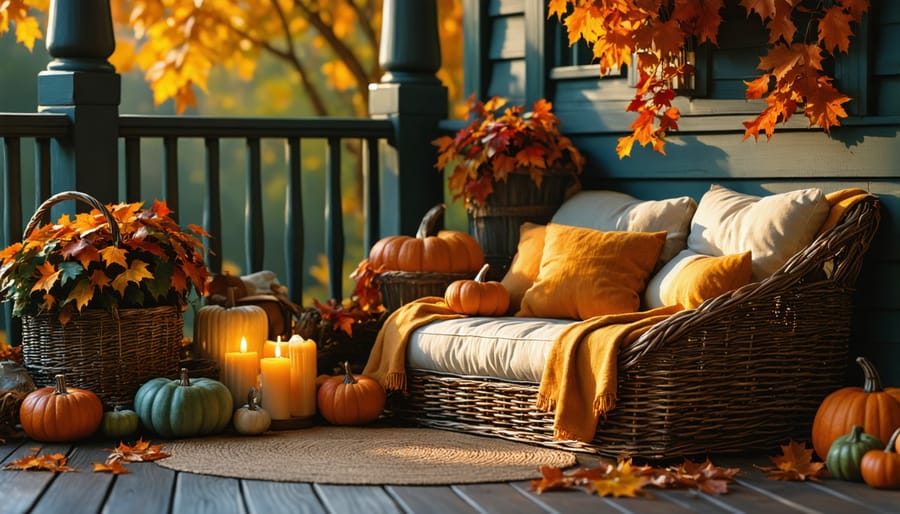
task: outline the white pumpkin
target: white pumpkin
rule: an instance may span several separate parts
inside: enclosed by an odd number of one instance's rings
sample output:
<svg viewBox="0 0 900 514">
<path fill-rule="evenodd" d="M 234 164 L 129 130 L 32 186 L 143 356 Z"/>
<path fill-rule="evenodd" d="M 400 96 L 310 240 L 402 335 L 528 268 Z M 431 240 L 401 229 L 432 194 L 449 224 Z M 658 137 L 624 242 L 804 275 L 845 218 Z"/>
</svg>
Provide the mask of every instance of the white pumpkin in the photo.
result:
<svg viewBox="0 0 900 514">
<path fill-rule="evenodd" d="M 256 389 L 251 387 L 248 397 L 248 403 L 235 411 L 233 418 L 233 424 L 236 431 L 241 434 L 246 435 L 257 435 L 265 432 L 271 427 L 271 416 L 266 410 L 257 405 Z"/>
<path fill-rule="evenodd" d="M 261 307 L 254 305 L 245 305 L 229 307 L 214 305 L 206 305 L 197 310 L 194 323 L 194 342 L 201 348 L 208 358 L 215 360 L 219 365 L 223 366 L 226 352 L 240 352 L 241 338 L 247 338 L 247 351 L 255 351 L 259 355 L 263 355 L 263 347 L 268 335 L 268 318 L 265 310 Z"/>
</svg>

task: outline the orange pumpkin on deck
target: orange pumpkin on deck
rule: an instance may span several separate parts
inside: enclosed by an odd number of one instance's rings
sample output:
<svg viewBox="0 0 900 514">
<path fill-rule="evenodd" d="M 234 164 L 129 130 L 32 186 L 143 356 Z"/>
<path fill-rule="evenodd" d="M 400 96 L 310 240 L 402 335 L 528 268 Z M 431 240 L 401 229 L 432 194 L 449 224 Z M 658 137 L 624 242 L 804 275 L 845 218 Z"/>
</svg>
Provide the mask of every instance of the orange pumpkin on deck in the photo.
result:
<svg viewBox="0 0 900 514">
<path fill-rule="evenodd" d="M 319 411 L 323 418 L 330 423 L 337 425 L 362 425 L 375 421 L 383 412 L 386 400 L 386 390 L 374 379 L 363 375 L 355 376 L 351 373 L 348 362 L 343 362 L 345 375 L 331 377 L 322 383 L 317 392 L 317 403 Z"/>
<path fill-rule="evenodd" d="M 432 231 L 437 219 L 446 209 L 446 204 L 439 204 L 428 211 L 421 221 L 415 237 L 401 235 L 384 237 L 374 244 L 369 253 L 369 261 L 374 269 L 381 267 L 386 271 L 452 273 L 475 272 L 484 264 L 484 255 L 480 245 L 474 237 L 464 232 L 449 230 L 443 230 L 434 235 L 429 235 Z"/>
<path fill-rule="evenodd" d="M 20 421 L 23 429 L 29 437 L 37 441 L 46 442 L 68 442 L 86 438 L 94 433 L 100 426 L 103 416 L 103 406 L 98 396 L 89 390 L 66 387 L 65 375 L 55 375 L 56 386 L 40 388 L 28 394 L 23 401 L 20 408 Z"/>
<path fill-rule="evenodd" d="M 473 316 L 501 316 L 507 312 L 510 300 L 508 291 L 500 282 L 484 280 L 490 265 L 485 264 L 473 280 L 458 280 L 451 283 L 445 291 L 445 300 L 449 309 L 457 313 Z"/>
<path fill-rule="evenodd" d="M 845 387 L 831 393 L 821 403 L 814 418 L 812 429 L 812 442 L 815 452 L 822 458 L 827 455 L 831 445 L 837 438 L 850 432 L 853 425 L 863 426 L 863 431 L 884 441 L 890 438 L 893 431 L 900 426 L 900 388 L 892 387 L 882 388 L 881 379 L 874 365 L 862 356 L 855 360 L 862 368 L 864 375 L 864 387 Z"/>
</svg>

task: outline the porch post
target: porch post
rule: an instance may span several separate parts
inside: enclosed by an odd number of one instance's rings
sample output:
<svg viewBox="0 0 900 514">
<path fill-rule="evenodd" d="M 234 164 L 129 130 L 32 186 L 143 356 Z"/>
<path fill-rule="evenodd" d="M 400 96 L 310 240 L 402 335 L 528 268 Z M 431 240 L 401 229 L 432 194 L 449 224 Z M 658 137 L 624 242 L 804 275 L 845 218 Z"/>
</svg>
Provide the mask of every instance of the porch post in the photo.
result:
<svg viewBox="0 0 900 514">
<path fill-rule="evenodd" d="M 414 235 L 420 219 L 429 208 L 443 201 L 442 175 L 433 167 L 437 154 L 430 142 L 438 135 L 438 122 L 447 117 L 448 107 L 447 89 L 435 76 L 441 64 L 436 0 L 384 0 L 379 58 L 379 64 L 385 71 L 380 81 L 369 86 L 369 110 L 371 117 L 391 120 L 395 126 L 393 149 L 381 152 L 380 206 L 381 235 L 399 234 Z"/>
<path fill-rule="evenodd" d="M 120 97 L 120 77 L 108 60 L 115 47 L 109 0 L 51 0 L 49 14 L 46 43 L 49 54 L 53 59 L 38 77 L 38 112 L 59 112 L 67 114 L 73 122 L 69 138 L 54 139 L 51 144 L 51 171 L 50 188 L 52 193 L 68 190 L 76 190 L 90 194 L 104 203 L 117 201 L 119 197 L 118 184 L 118 120 Z M 71 213 L 70 207 L 55 206 L 61 211 Z"/>
</svg>

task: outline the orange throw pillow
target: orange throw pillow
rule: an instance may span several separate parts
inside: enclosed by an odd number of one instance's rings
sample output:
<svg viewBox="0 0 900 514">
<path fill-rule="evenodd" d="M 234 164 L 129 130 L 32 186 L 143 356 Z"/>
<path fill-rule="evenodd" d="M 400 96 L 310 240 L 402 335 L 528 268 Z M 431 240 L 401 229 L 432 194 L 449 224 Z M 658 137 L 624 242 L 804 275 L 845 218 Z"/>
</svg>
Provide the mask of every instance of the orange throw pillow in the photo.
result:
<svg viewBox="0 0 900 514">
<path fill-rule="evenodd" d="M 540 267 L 546 231 L 546 226 L 525 221 L 520 228 L 520 239 L 518 244 L 517 251 L 512 260 L 509 269 L 501 282 L 508 292 L 510 297 L 510 303 L 509 314 L 513 314 L 519 310 L 525 293 L 537 278 Z"/>
<path fill-rule="evenodd" d="M 707 299 L 716 297 L 748 284 L 751 280 L 752 268 L 751 251 L 742 253 L 726 255 L 717 257 L 707 256 L 701 256 L 691 260 L 667 283 L 661 288 L 661 299 L 665 305 L 673 305 L 678 304 L 687 309 L 694 309 Z"/>
<path fill-rule="evenodd" d="M 666 232 L 645 232 L 601 231 L 551 223 L 546 226 L 545 241 L 538 276 L 535 282 L 525 293 L 518 316 L 578 319 L 587 319 L 595 316 L 638 311 L 641 293 L 666 240 Z"/>
</svg>

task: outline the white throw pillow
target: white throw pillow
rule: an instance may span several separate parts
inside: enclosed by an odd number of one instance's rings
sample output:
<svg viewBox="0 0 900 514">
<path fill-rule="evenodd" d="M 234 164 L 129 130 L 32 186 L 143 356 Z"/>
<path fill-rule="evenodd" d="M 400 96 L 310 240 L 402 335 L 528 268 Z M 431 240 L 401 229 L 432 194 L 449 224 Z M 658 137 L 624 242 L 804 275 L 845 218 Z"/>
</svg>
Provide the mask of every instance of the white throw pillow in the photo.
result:
<svg viewBox="0 0 900 514">
<path fill-rule="evenodd" d="M 701 199 L 693 218 L 686 246 L 695 253 L 716 256 L 751 251 L 753 264 L 753 281 L 762 280 L 777 271 L 789 258 L 812 242 L 829 213 L 829 204 L 823 192 L 816 188 L 803 189 L 760 197 L 736 192 L 719 185 L 712 185 L 710 189 Z"/>
<path fill-rule="evenodd" d="M 562 204 L 552 218 L 552 222 L 560 224 L 605 231 L 667 232 L 667 237 L 657 264 L 657 268 L 663 265 L 685 247 L 691 221 L 698 204 L 693 198 L 686 196 L 662 200 L 640 200 L 621 192 L 601 190 L 580 191 Z"/>
</svg>

